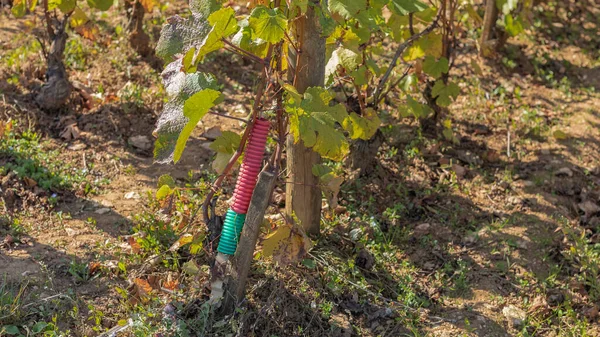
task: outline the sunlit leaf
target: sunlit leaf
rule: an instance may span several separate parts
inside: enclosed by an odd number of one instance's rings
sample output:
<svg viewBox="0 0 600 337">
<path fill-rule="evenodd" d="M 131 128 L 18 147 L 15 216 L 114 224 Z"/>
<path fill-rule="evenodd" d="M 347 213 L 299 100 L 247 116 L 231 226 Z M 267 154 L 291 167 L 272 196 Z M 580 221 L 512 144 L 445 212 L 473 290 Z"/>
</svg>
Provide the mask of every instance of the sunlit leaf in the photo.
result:
<svg viewBox="0 0 600 337">
<path fill-rule="evenodd" d="M 114 0 L 87 0 L 88 5 L 92 8 L 95 8 L 101 11 L 105 11 L 109 9 L 113 4 Z M 75 2 L 75 0 L 72 1 Z"/>
<path fill-rule="evenodd" d="M 168 65 L 162 73 L 163 83 L 169 99 L 163 106 L 163 111 L 158 120 L 154 134 L 157 138 L 155 142 L 154 156 L 157 161 L 163 163 L 178 160 L 189 135 L 199 120 L 214 105 L 222 99 L 214 76 L 204 73 L 195 73 L 189 74 L 182 71 L 182 60 L 180 59 Z"/>
<path fill-rule="evenodd" d="M 375 134 L 381 123 L 381 121 L 377 115 L 377 113 L 371 108 L 367 108 L 364 112 L 364 116 L 361 116 L 354 112 L 350 113 L 348 117 L 342 124 L 343 126 L 349 133 L 350 138 L 355 139 L 359 139 L 368 140 Z"/>
<path fill-rule="evenodd" d="M 355 17 L 359 12 L 366 10 L 367 6 L 366 0 L 328 0 L 328 8 L 331 13 L 337 14 L 346 19 L 351 19 Z"/>
<path fill-rule="evenodd" d="M 249 26 L 252 30 L 254 38 L 258 38 L 272 43 L 276 43 L 282 40 L 287 29 L 287 20 L 284 14 L 278 9 L 271 9 L 264 6 L 257 6 L 252 12 L 248 20 Z"/>
<path fill-rule="evenodd" d="M 167 185 L 163 185 L 157 190 L 156 195 L 156 199 L 160 200 L 166 197 L 172 193 L 172 189 Z"/>
<path fill-rule="evenodd" d="M 343 47 L 339 47 L 335 50 L 334 50 L 325 68 L 325 78 L 328 83 L 332 81 L 333 77 L 338 69 L 342 69 L 348 72 L 350 72 L 357 68 L 362 58 L 360 54 L 358 54 L 351 50 Z"/>
<path fill-rule="evenodd" d="M 403 56 L 406 61 L 411 61 L 422 57 L 428 55 L 437 58 L 441 57 L 442 47 L 442 37 L 440 34 L 430 33 L 415 41 L 410 47 L 409 46 Z"/>
<path fill-rule="evenodd" d="M 306 90 L 301 101 L 294 101 L 287 109 L 290 114 L 290 130 L 294 136 L 296 142 L 302 140 L 306 146 L 321 154 L 323 157 L 335 160 L 340 160 L 346 155 L 349 149 L 348 143 L 344 135 L 340 130 L 336 128 L 336 125 L 342 125 L 348 115 L 344 106 L 340 104 L 330 106 L 329 103 L 332 99 L 331 95 L 326 89 L 319 87 L 311 87 Z"/>
<path fill-rule="evenodd" d="M 197 59 L 199 59 L 211 52 L 218 50 L 224 46 L 222 40 L 237 32 L 238 26 L 235 16 L 235 12 L 232 8 L 229 7 L 223 8 L 213 13 L 208 17 L 208 21 L 212 28 L 206 37 L 201 43 L 197 55 Z"/>
<path fill-rule="evenodd" d="M 156 47 L 156 55 L 170 62 L 176 54 L 181 54 L 185 53 L 192 47 L 199 45 L 207 36 L 211 28 L 206 17 L 199 14 L 195 14 L 186 19 L 176 15 L 169 18 L 166 25 L 162 28 L 160 37 Z"/>
</svg>

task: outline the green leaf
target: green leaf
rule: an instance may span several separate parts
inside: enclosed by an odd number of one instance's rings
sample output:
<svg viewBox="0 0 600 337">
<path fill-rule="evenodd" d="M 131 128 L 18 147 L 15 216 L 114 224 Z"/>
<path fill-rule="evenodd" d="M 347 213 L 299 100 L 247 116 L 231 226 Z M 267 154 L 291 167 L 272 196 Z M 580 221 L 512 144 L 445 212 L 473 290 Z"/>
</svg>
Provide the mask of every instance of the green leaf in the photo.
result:
<svg viewBox="0 0 600 337">
<path fill-rule="evenodd" d="M 327 174 L 332 172 L 332 169 L 328 166 L 321 164 L 316 164 L 314 165 L 313 165 L 311 170 L 313 175 L 317 177 L 321 177 Z"/>
<path fill-rule="evenodd" d="M 314 269 L 316 268 L 316 264 L 315 264 L 314 260 L 310 259 L 303 259 L 302 262 L 302 264 L 306 267 L 310 269 Z"/>
<path fill-rule="evenodd" d="M 200 269 L 194 260 L 190 260 L 182 265 L 182 271 L 188 274 L 189 275 L 193 275 L 191 276 L 197 275 L 200 273 Z"/>
<path fill-rule="evenodd" d="M 252 29 L 249 26 L 248 20 L 245 19 L 238 22 L 240 28 L 236 34 L 232 37 L 231 42 L 235 45 L 243 49 L 251 52 L 260 57 L 266 57 L 268 49 L 268 43 L 261 39 L 253 39 Z"/>
<path fill-rule="evenodd" d="M 358 68 L 352 72 L 351 71 L 350 75 L 353 79 L 355 84 L 360 86 L 368 84 L 367 73 L 367 67 L 363 65 Z"/>
<path fill-rule="evenodd" d="M 348 143 L 344 135 L 336 126 L 337 124 L 341 125 L 348 116 L 344 106 L 340 104 L 329 106 L 332 96 L 327 90 L 321 87 L 309 87 L 304 94 L 302 101 L 292 100 L 293 103 L 288 105 L 288 111 L 290 114 L 290 130 L 294 136 L 296 142 L 302 140 L 305 146 L 311 148 L 326 158 L 334 160 L 341 160 L 347 153 L 349 149 Z"/>
<path fill-rule="evenodd" d="M 402 15 L 408 15 L 408 14 L 422 11 L 428 8 L 428 6 L 422 2 L 417 0 L 391 0 L 389 7 L 391 11 L 397 14 Z"/>
<path fill-rule="evenodd" d="M 32 330 L 32 331 L 34 334 L 38 334 L 44 331 L 44 329 L 49 325 L 45 322 L 41 321 L 33 325 Z"/>
<path fill-rule="evenodd" d="M 407 112 L 411 113 L 414 117 L 418 119 L 421 118 L 426 118 L 431 112 L 432 111 L 430 107 L 424 104 L 420 103 L 412 98 L 412 96 L 408 95 L 407 98 L 407 106 L 408 108 Z"/>
<path fill-rule="evenodd" d="M 85 13 L 78 7 L 76 7 L 70 18 L 70 26 L 74 28 L 82 25 L 88 22 L 90 20 L 89 19 Z"/>
<path fill-rule="evenodd" d="M 196 59 L 201 59 L 206 55 L 211 52 L 218 50 L 224 46 L 222 39 L 227 37 L 237 32 L 238 30 L 238 24 L 235 16 L 235 12 L 232 8 L 229 7 L 223 8 L 213 13 L 208 17 L 208 21 L 212 27 L 212 28 L 200 45 Z"/>
<path fill-rule="evenodd" d="M 405 61 L 412 61 L 427 55 L 437 58 L 441 57 L 442 47 L 442 36 L 439 34 L 429 33 L 416 41 L 410 46 L 404 54 Z"/>
<path fill-rule="evenodd" d="M 220 174 L 224 171 L 225 168 L 232 156 L 239 146 L 241 141 L 241 137 L 237 133 L 229 131 L 224 131 L 220 136 L 216 138 L 214 142 L 209 145 L 211 149 L 217 152 L 217 154 L 212 164 L 213 169 Z"/>
<path fill-rule="evenodd" d="M 432 97 L 437 97 L 436 102 L 439 106 L 446 107 L 452 103 L 452 99 L 455 99 L 460 93 L 460 89 L 457 84 L 453 83 L 444 84 L 443 80 L 437 80 L 434 85 L 432 89 Z"/>
<path fill-rule="evenodd" d="M 512 36 L 516 36 L 523 32 L 524 30 L 522 23 L 520 18 L 514 19 L 512 15 L 508 14 L 504 16 L 504 23 L 506 31 Z"/>
<path fill-rule="evenodd" d="M 291 0 L 290 8 L 298 7 L 300 9 L 300 13 L 303 14 L 305 14 L 308 8 L 308 0 Z"/>
<path fill-rule="evenodd" d="M 193 130 L 204 115 L 215 105 L 215 101 L 221 96 L 221 92 L 211 89 L 205 89 L 196 93 L 186 100 L 183 107 L 183 113 L 186 118 L 187 116 L 188 121 L 184 128 L 182 129 L 177 141 L 173 155 L 173 161 L 178 162 L 184 149 L 187 141 Z"/>
<path fill-rule="evenodd" d="M 512 10 L 516 9 L 518 4 L 518 0 L 496 0 L 496 6 L 502 13 L 506 15 L 510 13 Z"/>
<path fill-rule="evenodd" d="M 282 40 L 287 29 L 287 20 L 284 14 L 278 9 L 271 9 L 264 6 L 257 6 L 252 12 L 248 20 L 249 26 L 252 30 L 254 38 L 258 38 L 274 44 Z"/>
<path fill-rule="evenodd" d="M 155 143 L 154 156 L 157 162 L 162 163 L 170 162 L 175 159 L 176 150 L 181 151 L 189 134 L 182 136 L 182 131 L 190 132 L 197 123 L 193 123 L 185 113 L 191 113 L 190 109 L 196 105 L 197 97 L 189 103 L 186 102 L 195 95 L 206 89 L 211 89 L 210 94 L 206 91 L 198 97 L 212 98 L 214 93 L 218 93 L 217 98 L 209 102 L 204 102 L 212 106 L 220 101 L 223 97 L 215 90 L 219 89 L 214 76 L 204 73 L 198 73 L 188 74 L 182 71 L 182 60 L 180 59 L 169 64 L 162 73 L 163 84 L 169 100 L 163 105 L 163 111 L 158 119 L 156 128 L 154 134 L 157 138 Z"/>
<path fill-rule="evenodd" d="M 11 11 L 14 16 L 18 18 L 22 17 L 26 14 L 27 8 L 26 0 L 14 0 L 13 3 L 13 7 L 12 5 Z M 12 327 L 14 326 L 10 326 L 8 327 Z"/>
<path fill-rule="evenodd" d="M 174 188 L 176 185 L 176 183 L 173 177 L 172 177 L 168 174 L 163 174 L 158 178 L 158 182 L 157 184 L 159 188 L 165 185 L 171 187 L 169 188 Z"/>
<path fill-rule="evenodd" d="M 157 190 L 156 195 L 156 199 L 160 200 L 166 197 L 172 193 L 172 189 L 167 185 L 163 185 Z"/>
<path fill-rule="evenodd" d="M 338 176 L 332 172 L 331 168 L 324 165 L 317 164 L 312 166 L 312 174 L 319 178 L 319 184 L 328 201 L 330 208 L 334 208 L 338 205 L 338 201 L 337 197 L 339 193 L 341 185 L 344 181 L 343 177 Z"/>
<path fill-rule="evenodd" d="M 13 325 L 6 325 L 2 327 L 2 331 L 1 329 L 0 332 L 3 332 L 9 335 L 16 335 L 20 334 L 19 328 Z"/>
<path fill-rule="evenodd" d="M 201 15 L 204 17 L 208 17 L 212 13 L 219 9 L 222 6 L 215 0 L 189 0 L 189 7 L 192 13 Z"/>
<path fill-rule="evenodd" d="M 341 16 L 346 19 L 351 19 L 357 16 L 358 13 L 367 9 L 367 4 L 366 0 L 328 0 L 328 8 L 331 13 L 337 14 Z"/>
<path fill-rule="evenodd" d="M 114 1 L 112 0 L 87 0 L 88 5 L 92 8 L 95 8 L 101 11 L 105 11 L 109 9 L 112 5 Z M 72 1 L 75 2 L 75 0 Z"/>
<path fill-rule="evenodd" d="M 435 78 L 439 78 L 442 73 L 447 73 L 449 69 L 449 64 L 448 59 L 443 57 L 436 61 L 435 57 L 427 55 L 423 63 L 423 71 L 428 74 Z"/>
<path fill-rule="evenodd" d="M 351 50 L 347 49 L 343 47 L 339 47 L 335 50 L 334 50 L 325 68 L 325 78 L 327 83 L 331 82 L 339 67 L 343 68 L 346 72 L 350 72 L 356 69 L 362 58 L 360 55 Z"/>
<path fill-rule="evenodd" d="M 371 108 L 367 108 L 365 112 L 364 111 L 365 117 L 361 116 L 354 112 L 351 113 L 347 119 L 343 122 L 343 126 L 349 133 L 350 138 L 355 139 L 359 139 L 368 140 L 375 134 L 381 123 L 381 121 L 377 115 L 377 113 Z"/>
</svg>

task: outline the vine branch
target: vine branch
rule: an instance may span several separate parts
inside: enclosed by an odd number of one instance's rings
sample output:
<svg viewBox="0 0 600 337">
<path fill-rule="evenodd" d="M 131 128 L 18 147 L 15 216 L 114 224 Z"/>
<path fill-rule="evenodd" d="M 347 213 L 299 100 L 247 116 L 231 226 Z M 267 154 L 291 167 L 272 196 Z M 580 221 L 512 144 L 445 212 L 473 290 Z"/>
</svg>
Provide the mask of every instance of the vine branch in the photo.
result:
<svg viewBox="0 0 600 337">
<path fill-rule="evenodd" d="M 374 98 L 373 103 L 376 104 L 380 101 L 381 97 L 381 93 L 387 81 L 388 81 L 392 71 L 396 66 L 399 59 L 407 47 L 423 36 L 429 33 L 438 26 L 438 22 L 442 15 L 442 11 L 438 11 L 436 16 L 430 25 L 420 32 L 411 36 L 398 46 L 398 48 L 386 72 L 379 82 L 376 88 L 373 96 Z"/>
</svg>

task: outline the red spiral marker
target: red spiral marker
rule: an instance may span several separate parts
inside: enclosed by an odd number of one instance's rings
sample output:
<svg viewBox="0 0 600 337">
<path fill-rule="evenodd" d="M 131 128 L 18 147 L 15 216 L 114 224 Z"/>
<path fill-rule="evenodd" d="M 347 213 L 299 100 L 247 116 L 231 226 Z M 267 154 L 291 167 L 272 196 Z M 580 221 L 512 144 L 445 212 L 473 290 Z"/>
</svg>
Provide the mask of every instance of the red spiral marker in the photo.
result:
<svg viewBox="0 0 600 337">
<path fill-rule="evenodd" d="M 246 147 L 244 157 L 236 184 L 235 191 L 233 197 L 233 202 L 231 209 L 239 214 L 246 214 L 248 209 L 253 191 L 256 184 L 258 175 L 260 171 L 263 159 L 270 123 L 264 119 L 256 119 Z"/>
</svg>

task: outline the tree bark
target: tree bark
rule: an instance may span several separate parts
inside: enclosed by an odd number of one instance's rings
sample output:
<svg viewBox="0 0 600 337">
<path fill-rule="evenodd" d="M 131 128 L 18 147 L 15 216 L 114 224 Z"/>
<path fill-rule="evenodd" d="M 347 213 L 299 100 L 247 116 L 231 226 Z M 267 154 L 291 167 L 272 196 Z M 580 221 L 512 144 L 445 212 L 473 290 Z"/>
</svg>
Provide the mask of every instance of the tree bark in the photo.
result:
<svg viewBox="0 0 600 337">
<path fill-rule="evenodd" d="M 41 88 L 40 91 L 36 97 L 36 101 L 41 108 L 45 110 L 53 110 L 62 107 L 67 101 L 71 93 L 72 89 L 63 61 L 64 52 L 68 35 L 65 30 L 68 23 L 67 18 L 59 24 L 57 31 L 52 34 L 51 38 L 52 42 L 47 57 L 46 81 Z"/>
<path fill-rule="evenodd" d="M 152 49 L 150 46 L 150 37 L 143 31 L 143 23 L 145 12 L 144 8 L 140 1 L 137 0 L 133 1 L 125 1 L 126 12 L 129 20 L 127 26 L 127 30 L 129 33 L 129 42 L 131 47 L 141 56 L 147 56 L 152 53 Z"/>
<path fill-rule="evenodd" d="M 286 214 L 290 220 L 295 215 L 306 232 L 312 235 L 318 235 L 320 231 L 321 203 L 321 193 L 318 178 L 312 174 L 312 167 L 320 162 L 320 156 L 310 148 L 305 147 L 302 141 L 296 142 L 291 134 L 287 140 L 287 166 L 288 174 L 286 188 Z M 321 29 L 318 17 L 314 10 L 314 6 L 309 6 L 306 15 L 299 18 L 295 21 L 293 29 L 296 38 L 299 56 L 294 48 L 290 48 L 290 78 L 295 78 L 295 87 L 301 94 L 310 86 L 323 86 L 325 69 L 325 40 L 321 35 Z"/>
<path fill-rule="evenodd" d="M 489 56 L 490 51 L 494 49 L 493 45 L 492 36 L 493 31 L 495 30 L 496 22 L 498 19 L 499 12 L 495 0 L 487 0 L 483 23 L 481 36 L 480 43 L 480 55 L 484 57 Z"/>
</svg>

